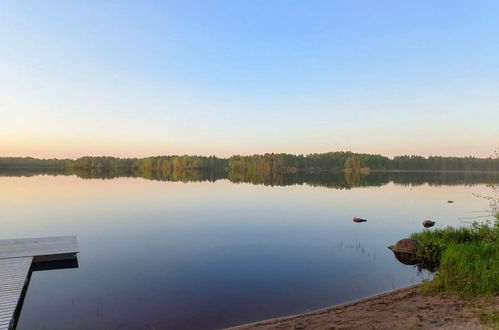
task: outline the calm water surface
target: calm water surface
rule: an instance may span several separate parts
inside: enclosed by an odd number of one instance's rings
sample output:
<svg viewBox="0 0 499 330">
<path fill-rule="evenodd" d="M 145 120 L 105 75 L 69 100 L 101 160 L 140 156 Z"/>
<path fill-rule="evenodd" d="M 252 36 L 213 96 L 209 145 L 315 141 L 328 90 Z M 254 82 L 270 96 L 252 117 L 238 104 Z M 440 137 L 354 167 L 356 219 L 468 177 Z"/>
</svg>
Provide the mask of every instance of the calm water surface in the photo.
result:
<svg viewBox="0 0 499 330">
<path fill-rule="evenodd" d="M 308 185 L 268 186 L 244 183 L 236 184 L 224 179 L 213 182 L 194 182 L 188 183 L 146 180 L 141 178 L 85 179 L 74 176 L 34 176 L 30 177 L 0 177 L 0 239 L 63 235 L 77 235 L 80 247 L 79 268 L 34 272 L 18 325 L 19 329 L 214 329 L 269 318 L 304 312 L 418 283 L 431 275 L 397 262 L 387 246 L 421 228 L 421 221 L 428 218 L 437 221 L 437 227 L 460 224 L 462 217 L 470 217 L 487 208 L 487 202 L 472 195 L 489 193 L 489 188 L 483 183 L 466 184 L 466 180 L 457 180 L 451 185 L 437 185 L 433 182 L 415 185 L 385 182 L 380 186 L 368 186 L 339 189 Z M 352 217 L 368 218 L 369 222 L 358 224 L 352 222 Z M 451 198 L 455 204 L 446 203 Z"/>
</svg>

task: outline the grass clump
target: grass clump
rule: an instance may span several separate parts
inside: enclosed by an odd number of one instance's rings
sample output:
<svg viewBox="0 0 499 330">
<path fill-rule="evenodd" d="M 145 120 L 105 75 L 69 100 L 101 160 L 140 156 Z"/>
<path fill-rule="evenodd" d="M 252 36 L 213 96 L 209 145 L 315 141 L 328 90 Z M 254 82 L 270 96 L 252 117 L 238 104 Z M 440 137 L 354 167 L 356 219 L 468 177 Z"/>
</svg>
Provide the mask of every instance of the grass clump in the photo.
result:
<svg viewBox="0 0 499 330">
<path fill-rule="evenodd" d="M 439 271 L 431 285 L 436 289 L 451 293 L 456 293 L 464 296 L 477 295 L 495 295 L 499 293 L 499 244 L 492 242 L 478 241 L 459 244 L 453 244 L 448 246 L 442 253 L 440 262 Z"/>
<path fill-rule="evenodd" d="M 448 227 L 444 229 L 426 230 L 411 235 L 411 238 L 418 240 L 418 257 L 424 261 L 438 264 L 438 272 L 434 280 L 426 284 L 427 288 L 445 292 L 454 293 L 464 296 L 477 295 L 497 295 L 499 291 L 499 220 L 494 222 L 474 223 L 469 227 L 462 227 L 458 228 Z"/>
<path fill-rule="evenodd" d="M 417 233 L 412 234 L 410 238 L 417 240 L 419 244 L 417 253 L 418 257 L 424 260 L 432 262 L 436 262 L 440 261 L 442 253 L 446 248 L 452 245 L 476 242 L 497 242 L 499 239 L 499 221 L 495 221 L 494 225 L 489 222 L 479 223 L 475 222 L 469 227 L 463 227 L 455 228 L 450 226 L 444 229 L 427 230 Z"/>
</svg>

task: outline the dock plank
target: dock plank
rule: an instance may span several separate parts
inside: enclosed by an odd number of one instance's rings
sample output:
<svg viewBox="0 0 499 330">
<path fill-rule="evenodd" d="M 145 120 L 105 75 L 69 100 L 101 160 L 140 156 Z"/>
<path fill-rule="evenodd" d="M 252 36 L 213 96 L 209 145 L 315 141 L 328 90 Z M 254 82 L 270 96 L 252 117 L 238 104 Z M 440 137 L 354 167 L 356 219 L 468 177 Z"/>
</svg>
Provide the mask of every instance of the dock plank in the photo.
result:
<svg viewBox="0 0 499 330">
<path fill-rule="evenodd" d="M 20 300 L 30 269 L 32 263 L 33 257 L 17 257 L 19 258 L 4 259 L 0 259 L 0 282 L 3 286 L 0 290 L 0 330 L 6 330 L 10 328 L 18 303 Z"/>
<path fill-rule="evenodd" d="M 72 236 L 68 236 L 66 237 L 55 237 L 33 238 L 20 239 L 2 240 L 0 242 L 0 259 L 23 257 L 42 257 L 55 256 L 65 254 L 76 254 L 78 250 L 76 237 Z"/>
<path fill-rule="evenodd" d="M 61 266 L 57 264 L 56 268 L 47 268 L 47 262 L 53 261 L 58 262 L 63 262 L 75 259 L 78 249 L 76 237 L 72 236 L 58 237 L 30 238 L 20 239 L 0 240 L 0 330 L 9 330 L 15 327 L 22 305 L 32 271 L 39 270 L 60 268 Z"/>
</svg>

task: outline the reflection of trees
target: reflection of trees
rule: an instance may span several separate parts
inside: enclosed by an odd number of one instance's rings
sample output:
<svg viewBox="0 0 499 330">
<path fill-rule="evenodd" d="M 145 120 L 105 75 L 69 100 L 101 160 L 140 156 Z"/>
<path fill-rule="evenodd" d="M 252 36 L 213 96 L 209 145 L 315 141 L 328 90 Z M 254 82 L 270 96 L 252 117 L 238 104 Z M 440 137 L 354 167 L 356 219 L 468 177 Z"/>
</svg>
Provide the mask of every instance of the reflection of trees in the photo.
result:
<svg viewBox="0 0 499 330">
<path fill-rule="evenodd" d="M 371 172 L 368 176 L 371 180 L 381 182 L 388 182 L 392 181 L 396 184 L 403 185 L 417 186 L 426 184 L 439 186 L 442 185 L 467 185 L 495 183 L 499 182 L 499 172 Z"/>
<path fill-rule="evenodd" d="M 356 183 L 349 182 L 346 178 L 352 174 L 344 174 L 343 172 L 307 173 L 295 172 L 297 173 L 278 173 L 252 170 L 242 171 L 236 171 L 232 170 L 228 172 L 228 177 L 231 182 L 238 183 L 248 183 L 275 186 L 301 185 L 305 184 L 318 187 L 324 187 L 342 189 L 347 189 L 358 184 L 362 181 L 359 173 L 359 178 L 350 180 L 356 180 Z"/>
<path fill-rule="evenodd" d="M 362 175 L 358 172 L 350 172 L 352 173 L 345 172 L 344 175 L 344 179 L 347 184 L 351 186 L 357 186 L 361 185 L 361 182 L 365 180 L 362 179 L 365 179 L 365 175 Z"/>
<path fill-rule="evenodd" d="M 242 171 L 232 170 L 228 171 L 227 176 L 230 181 L 236 183 L 245 183 L 260 184 L 270 186 L 283 186 L 293 184 L 295 184 L 291 182 L 286 178 L 286 174 L 282 173 L 278 173 L 270 171 L 260 171 L 248 169 Z"/>
<path fill-rule="evenodd" d="M 434 172 L 372 172 L 369 174 L 337 172 L 326 172 L 310 173 L 306 172 L 286 173 L 279 173 L 264 171 L 253 170 L 241 171 L 236 171 L 230 170 L 227 175 L 230 181 L 237 183 L 247 183 L 267 185 L 277 185 L 282 186 L 300 184 L 306 184 L 311 186 L 324 187 L 339 189 L 348 189 L 356 187 L 371 186 L 380 186 L 392 182 L 398 185 L 416 186 L 425 184 L 434 185 L 468 185 L 481 184 L 493 182 L 499 182 L 499 173 L 468 173 L 456 172 L 452 173 Z"/>
<path fill-rule="evenodd" d="M 228 179 L 232 182 L 274 186 L 301 185 L 305 184 L 316 187 L 324 187 L 336 189 L 350 189 L 355 187 L 374 186 L 381 186 L 392 182 L 398 185 L 416 186 L 425 184 L 434 185 L 456 185 L 495 184 L 499 183 L 499 173 L 489 172 L 474 173 L 454 172 L 373 172 L 369 174 L 322 171 L 313 173 L 309 172 L 291 171 L 281 172 L 264 170 L 256 168 L 229 170 L 222 168 L 195 169 L 182 167 L 171 162 L 162 161 L 161 166 L 144 166 L 139 168 L 121 167 L 105 167 L 58 169 L 0 169 L 0 176 L 62 175 L 75 175 L 81 178 L 97 178 L 106 179 L 122 177 L 139 177 L 151 180 L 188 182 L 193 181 L 215 181 L 221 179 Z"/>
<path fill-rule="evenodd" d="M 67 171 L 63 169 L 39 168 L 41 169 L 19 168 L 5 168 L 0 170 L 0 177 L 29 177 L 37 175 L 50 175 L 54 176 L 59 175 L 69 175 L 72 173 L 67 173 Z"/>
<path fill-rule="evenodd" d="M 224 171 L 197 170 L 191 170 L 169 169 L 170 170 L 152 171 L 136 171 L 135 174 L 136 177 L 140 177 L 151 180 L 166 181 L 196 182 L 202 181 L 206 181 L 213 182 L 220 179 L 226 178 L 226 175 Z"/>
<path fill-rule="evenodd" d="M 134 176 L 132 169 L 118 168 L 110 168 L 112 169 L 104 168 L 86 168 L 88 169 L 80 168 L 75 168 L 66 172 L 72 174 L 73 174 L 81 178 L 86 179 L 109 179 L 123 177 L 130 177 Z"/>
</svg>

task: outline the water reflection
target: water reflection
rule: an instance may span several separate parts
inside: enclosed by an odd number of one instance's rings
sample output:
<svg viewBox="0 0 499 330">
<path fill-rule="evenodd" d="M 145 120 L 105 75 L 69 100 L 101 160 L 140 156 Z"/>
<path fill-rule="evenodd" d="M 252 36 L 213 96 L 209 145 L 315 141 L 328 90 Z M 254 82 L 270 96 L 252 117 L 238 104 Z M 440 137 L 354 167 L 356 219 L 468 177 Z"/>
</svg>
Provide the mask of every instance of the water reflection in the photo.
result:
<svg viewBox="0 0 499 330">
<path fill-rule="evenodd" d="M 427 260 L 421 260 L 423 259 L 417 257 L 416 253 L 412 253 L 400 252 L 393 251 L 395 257 L 401 264 L 413 266 L 417 266 L 418 271 L 426 270 L 433 273 L 434 272 L 438 269 L 438 264 L 434 262 L 431 262 Z"/>
<path fill-rule="evenodd" d="M 416 265 L 420 263 L 421 261 L 416 255 L 415 253 L 398 252 L 394 251 L 393 251 L 395 258 L 401 263 L 407 265 Z"/>
<path fill-rule="evenodd" d="M 487 195 L 490 189 L 484 184 L 494 180 L 494 176 L 483 174 L 474 175 L 426 173 L 372 173 L 366 176 L 346 176 L 342 173 L 289 174 L 268 176 L 234 176 L 230 173 L 183 172 L 158 175 L 128 173 L 128 177 L 100 180 L 123 174 L 88 172 L 74 173 L 46 173 L 33 177 L 23 177 L 4 172 L 0 180 L 0 237 L 7 238 L 77 234 L 80 248 L 79 269 L 34 273 L 17 329 L 216 329 L 263 319 L 305 312 L 421 282 L 429 273 L 424 270 L 418 273 L 414 265 L 401 264 L 385 246 L 422 229 L 421 220 L 429 218 L 437 220 L 436 227 L 455 225 L 467 212 L 487 208 L 488 201 L 474 197 L 472 193 Z M 370 220 L 360 225 L 351 221 L 356 216 Z M 17 175 L 32 175 L 18 170 Z"/>
<path fill-rule="evenodd" d="M 305 185 L 338 189 L 348 189 L 356 187 L 363 187 L 382 186 L 392 182 L 398 185 L 415 186 L 426 184 L 433 185 L 470 185 L 499 183 L 499 172 L 417 172 L 373 171 L 369 174 L 334 172 L 303 173 L 305 172 L 287 173 L 263 172 L 240 172 L 217 170 L 202 171 L 198 170 L 184 170 L 164 172 L 158 171 L 142 172 L 126 169 L 95 169 L 85 170 L 79 169 L 75 170 L 41 169 L 0 169 L 0 176 L 21 176 L 28 177 L 38 175 L 75 175 L 80 178 L 87 179 L 110 179 L 123 177 L 136 178 L 142 178 L 150 180 L 177 182 L 213 182 L 223 179 L 227 179 L 233 183 L 249 183 L 257 185 L 276 186 Z"/>
<path fill-rule="evenodd" d="M 72 269 L 79 267 L 78 262 L 77 256 L 76 255 L 67 259 L 55 261 L 39 262 L 33 262 L 30 268 L 26 281 L 26 283 L 21 294 L 16 310 L 15 310 L 12 322 L 12 328 L 16 329 L 19 320 L 21 315 L 24 303 L 29 286 L 32 276 L 33 272 L 53 270 Z"/>
</svg>

